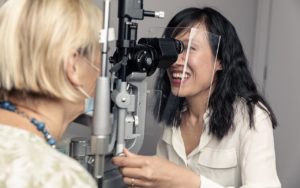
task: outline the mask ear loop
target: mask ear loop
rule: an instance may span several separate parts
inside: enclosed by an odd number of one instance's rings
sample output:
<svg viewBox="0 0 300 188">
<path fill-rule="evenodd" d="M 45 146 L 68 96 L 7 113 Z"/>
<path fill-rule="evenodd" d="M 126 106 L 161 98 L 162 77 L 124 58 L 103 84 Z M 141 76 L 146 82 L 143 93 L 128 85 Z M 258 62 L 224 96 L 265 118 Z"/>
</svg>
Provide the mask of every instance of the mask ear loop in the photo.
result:
<svg viewBox="0 0 300 188">
<path fill-rule="evenodd" d="M 86 59 L 88 64 L 95 70 L 99 73 L 100 73 L 100 71 L 99 67 L 98 67 L 91 62 L 84 54 L 86 54 L 86 52 L 85 51 L 87 50 L 83 50 L 82 52 L 82 49 L 79 49 L 77 50 L 80 55 L 81 56 L 85 59 Z"/>
<path fill-rule="evenodd" d="M 209 102 L 212 90 L 213 79 L 215 74 L 216 65 L 217 61 L 217 56 L 219 49 L 220 44 L 221 36 L 217 36 L 219 37 L 218 44 L 216 52 L 216 56 L 214 62 L 214 66 L 212 71 L 211 80 L 209 91 L 208 95 L 207 104 L 206 111 L 208 108 Z"/>
<path fill-rule="evenodd" d="M 100 73 L 100 69 L 95 65 L 93 63 L 89 63 L 93 69 L 94 68 L 98 73 Z"/>
<path fill-rule="evenodd" d="M 79 87 L 76 88 L 87 98 L 91 98 L 91 97 L 83 88 Z"/>
<path fill-rule="evenodd" d="M 84 56 L 82 57 L 86 59 L 86 63 L 92 67 L 93 69 L 99 73 L 100 73 L 100 69 L 88 60 L 88 58 Z M 77 87 L 78 90 L 85 96 L 87 97 L 85 98 L 91 98 L 91 96 L 82 88 L 81 87 Z"/>
<path fill-rule="evenodd" d="M 86 63 L 90 65 L 93 69 L 99 73 L 100 73 L 100 71 L 99 67 L 98 67 L 91 62 L 87 57 L 83 56 L 83 58 L 85 58 L 87 62 Z"/>
</svg>

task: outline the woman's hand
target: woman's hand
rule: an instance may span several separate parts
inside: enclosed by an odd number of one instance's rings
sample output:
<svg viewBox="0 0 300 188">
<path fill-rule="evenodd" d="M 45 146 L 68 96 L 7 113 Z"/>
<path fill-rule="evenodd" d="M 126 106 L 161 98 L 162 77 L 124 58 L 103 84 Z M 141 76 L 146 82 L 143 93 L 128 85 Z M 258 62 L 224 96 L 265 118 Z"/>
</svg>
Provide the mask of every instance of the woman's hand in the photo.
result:
<svg viewBox="0 0 300 188">
<path fill-rule="evenodd" d="M 191 188 L 195 187 L 196 188 L 200 188 L 200 177 L 191 171 L 183 167 L 177 165 L 164 159 L 160 158 L 156 156 L 143 156 L 134 154 L 130 152 L 126 149 L 124 149 L 125 156 L 115 157 L 113 159 L 113 163 L 119 167 L 122 174 L 124 183 L 132 187 L 140 187 L 171 188 L 169 187 L 175 188 L 186 187 Z"/>
</svg>

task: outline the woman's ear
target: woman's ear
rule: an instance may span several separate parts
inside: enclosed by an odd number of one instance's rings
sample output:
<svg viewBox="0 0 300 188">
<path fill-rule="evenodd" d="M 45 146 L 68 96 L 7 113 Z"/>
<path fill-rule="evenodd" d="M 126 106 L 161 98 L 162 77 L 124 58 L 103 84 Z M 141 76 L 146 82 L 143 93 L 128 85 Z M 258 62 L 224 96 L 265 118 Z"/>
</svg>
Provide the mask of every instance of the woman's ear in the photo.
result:
<svg viewBox="0 0 300 188">
<path fill-rule="evenodd" d="M 223 68 L 222 64 L 220 60 L 217 60 L 216 65 L 216 71 L 222 70 Z"/>
<path fill-rule="evenodd" d="M 80 76 L 79 71 L 79 53 L 76 51 L 74 51 L 65 61 L 65 69 L 67 78 L 68 78 L 72 85 L 76 86 L 74 87 L 81 86 Z"/>
</svg>

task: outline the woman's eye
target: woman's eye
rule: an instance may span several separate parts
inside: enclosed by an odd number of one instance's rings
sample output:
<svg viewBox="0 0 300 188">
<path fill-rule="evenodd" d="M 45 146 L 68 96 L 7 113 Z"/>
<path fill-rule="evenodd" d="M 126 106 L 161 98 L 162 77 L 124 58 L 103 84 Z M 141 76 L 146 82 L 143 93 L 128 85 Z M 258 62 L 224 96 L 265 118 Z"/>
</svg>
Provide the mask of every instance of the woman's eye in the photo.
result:
<svg viewBox="0 0 300 188">
<path fill-rule="evenodd" d="M 195 46 L 190 45 L 190 47 L 188 44 L 184 44 L 184 48 L 183 51 L 186 52 L 189 50 L 190 51 L 197 51 L 197 47 Z"/>
<path fill-rule="evenodd" d="M 189 49 L 190 50 L 194 50 L 195 48 L 191 46 L 190 47 L 184 46 L 184 50 L 187 51 Z"/>
<path fill-rule="evenodd" d="M 191 46 L 191 50 L 195 50 L 193 51 L 197 50 L 196 47 Z"/>
</svg>

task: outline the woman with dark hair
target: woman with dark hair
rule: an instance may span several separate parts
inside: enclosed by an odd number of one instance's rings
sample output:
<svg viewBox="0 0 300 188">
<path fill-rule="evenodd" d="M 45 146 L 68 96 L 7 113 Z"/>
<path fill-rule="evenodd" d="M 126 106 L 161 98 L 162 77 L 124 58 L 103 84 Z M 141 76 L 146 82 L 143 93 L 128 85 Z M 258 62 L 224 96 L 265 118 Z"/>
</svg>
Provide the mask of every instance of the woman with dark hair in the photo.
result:
<svg viewBox="0 0 300 188">
<path fill-rule="evenodd" d="M 184 62 L 184 55 L 180 55 L 176 63 L 167 70 L 160 70 L 156 85 L 157 89 L 162 90 L 163 98 L 160 108 L 159 120 L 166 125 L 162 137 L 157 146 L 157 156 L 143 156 L 132 154 L 128 150 L 124 151 L 126 157 L 117 157 L 113 159 L 114 164 L 120 166 L 125 183 L 133 187 L 183 187 L 220 188 L 225 187 L 262 188 L 281 188 L 280 182 L 277 175 L 273 134 L 273 130 L 277 125 L 276 118 L 269 105 L 258 92 L 248 67 L 246 58 L 240 41 L 234 27 L 223 15 L 211 8 L 188 8 L 176 14 L 166 27 L 177 29 L 165 31 L 165 37 L 173 37 L 184 42 L 191 33 L 186 32 L 186 28 L 194 28 L 198 30 L 220 36 L 219 40 L 213 37 L 207 37 L 207 45 L 203 44 L 200 51 L 192 45 L 195 55 L 188 58 L 186 68 Z M 182 70 L 187 70 L 181 75 Z"/>
</svg>

